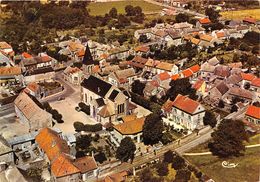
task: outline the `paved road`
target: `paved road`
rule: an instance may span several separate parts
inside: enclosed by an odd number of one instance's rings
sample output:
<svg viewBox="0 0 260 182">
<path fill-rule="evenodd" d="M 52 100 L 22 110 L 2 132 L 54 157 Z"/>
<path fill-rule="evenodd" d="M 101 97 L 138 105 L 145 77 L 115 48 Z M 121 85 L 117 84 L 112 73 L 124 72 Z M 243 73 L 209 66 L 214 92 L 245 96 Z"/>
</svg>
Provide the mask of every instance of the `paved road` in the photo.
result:
<svg viewBox="0 0 260 182">
<path fill-rule="evenodd" d="M 181 145 L 180 147 L 177 141 L 176 141 L 166 146 L 165 146 L 156 152 L 156 156 L 153 152 L 142 156 L 138 156 L 134 159 L 133 163 L 123 163 L 120 165 L 110 169 L 101 172 L 99 176 L 99 178 L 103 178 L 108 175 L 109 175 L 123 171 L 133 169 L 133 167 L 137 167 L 150 162 L 159 158 L 162 157 L 165 152 L 169 150 L 174 150 L 180 154 L 182 154 L 187 151 L 196 146 L 207 141 L 211 138 L 211 134 L 214 130 L 210 129 L 204 133 L 197 135 L 192 135 L 182 140 L 181 141 Z"/>
<path fill-rule="evenodd" d="M 163 6 L 163 7 L 171 9 L 173 8 L 178 11 L 182 13 L 184 13 L 192 15 L 201 17 L 205 17 L 205 15 L 197 12 L 193 11 L 178 7 L 171 6 L 166 4 L 162 3 L 152 0 L 145 0 L 145 1 L 159 6 Z"/>
<path fill-rule="evenodd" d="M 64 89 L 62 92 L 49 96 L 45 98 L 41 99 L 41 102 L 50 102 L 57 101 L 59 97 L 64 97 L 64 98 L 68 97 L 74 93 L 75 91 L 71 85 L 63 80 L 62 71 L 58 72 L 56 74 L 55 80 L 59 81 L 62 85 L 63 85 Z"/>
<path fill-rule="evenodd" d="M 0 112 L 0 120 L 1 118 L 1 117 L 6 116 L 10 114 L 15 113 L 14 107 L 10 107 L 12 108 L 9 108 L 5 110 Z"/>
</svg>

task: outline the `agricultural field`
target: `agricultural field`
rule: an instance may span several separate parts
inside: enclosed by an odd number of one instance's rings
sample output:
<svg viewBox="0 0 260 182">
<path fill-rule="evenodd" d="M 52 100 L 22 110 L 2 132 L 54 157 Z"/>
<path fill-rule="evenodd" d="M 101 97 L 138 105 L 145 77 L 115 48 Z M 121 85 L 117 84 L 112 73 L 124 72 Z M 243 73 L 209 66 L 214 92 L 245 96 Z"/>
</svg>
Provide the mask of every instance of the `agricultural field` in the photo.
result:
<svg viewBox="0 0 260 182">
<path fill-rule="evenodd" d="M 210 155 L 190 156 L 185 156 L 186 159 L 192 164 L 198 167 L 202 172 L 206 174 L 210 177 L 217 182 L 231 182 L 258 181 L 259 174 L 260 156 L 260 147 L 256 147 L 252 148 L 247 148 L 244 156 L 236 157 L 225 159 L 221 159 L 215 156 Z M 245 145 L 254 145 L 260 143 L 260 134 L 250 137 L 248 142 L 245 142 Z M 198 146 L 190 151 L 189 152 L 208 152 L 207 143 L 205 143 Z M 238 164 L 236 168 L 226 168 L 222 167 L 222 161 L 228 161 L 226 162 Z"/>
<path fill-rule="evenodd" d="M 221 14 L 223 18 L 228 19 L 239 19 L 241 20 L 245 18 L 246 17 L 250 17 L 254 18 L 258 20 L 260 20 L 260 9 L 247 9 L 249 10 L 245 10 L 231 11 L 227 11 L 219 13 Z"/>
<path fill-rule="evenodd" d="M 99 2 L 95 3 L 93 2 L 88 5 L 87 9 L 88 9 L 90 14 L 93 15 L 104 15 L 104 14 L 109 12 L 110 9 L 114 7 L 117 9 L 118 13 L 122 13 L 121 14 L 125 13 L 125 9 L 124 11 L 125 6 L 129 5 L 136 6 L 140 6 L 143 10 L 144 13 L 151 13 L 158 12 L 162 10 L 162 7 L 146 2 L 142 0 L 125 0 L 125 1 L 107 2 Z"/>
</svg>

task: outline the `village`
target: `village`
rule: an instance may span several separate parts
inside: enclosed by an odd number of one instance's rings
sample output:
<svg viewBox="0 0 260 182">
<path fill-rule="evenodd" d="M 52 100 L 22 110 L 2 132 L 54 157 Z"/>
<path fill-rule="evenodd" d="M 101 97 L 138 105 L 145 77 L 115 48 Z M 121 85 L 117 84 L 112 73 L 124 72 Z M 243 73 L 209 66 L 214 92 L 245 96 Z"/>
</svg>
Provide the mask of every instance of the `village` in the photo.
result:
<svg viewBox="0 0 260 182">
<path fill-rule="evenodd" d="M 171 6 L 186 7 L 186 4 L 167 4 L 158 16 L 175 16 L 181 20 L 173 23 L 167 22 L 159 22 L 135 31 L 132 38 L 137 44 L 128 46 L 117 41 L 109 43 L 102 43 L 91 39 L 86 36 L 71 36 L 66 40 L 60 40 L 54 43 L 45 43 L 47 49 L 36 54 L 27 51 L 16 53 L 12 45 L 4 40 L 0 40 L 0 164 L 0 181 L 10 181 L 19 175 L 19 181 L 82 181 L 102 181 L 106 182 L 135 181 L 135 177 L 145 166 L 160 162 L 162 158 L 166 161 L 166 154 L 179 156 L 186 155 L 191 149 L 213 139 L 210 135 L 222 126 L 222 121 L 240 121 L 250 136 L 258 136 L 260 129 L 260 83 L 259 20 L 251 17 L 245 17 L 241 20 L 224 20 L 202 14 L 193 15 L 194 24 L 190 23 L 183 14 L 167 7 Z M 199 181 L 214 181 L 214 178 L 197 169 L 197 173 L 189 169 L 189 173 L 194 175 Z"/>
</svg>

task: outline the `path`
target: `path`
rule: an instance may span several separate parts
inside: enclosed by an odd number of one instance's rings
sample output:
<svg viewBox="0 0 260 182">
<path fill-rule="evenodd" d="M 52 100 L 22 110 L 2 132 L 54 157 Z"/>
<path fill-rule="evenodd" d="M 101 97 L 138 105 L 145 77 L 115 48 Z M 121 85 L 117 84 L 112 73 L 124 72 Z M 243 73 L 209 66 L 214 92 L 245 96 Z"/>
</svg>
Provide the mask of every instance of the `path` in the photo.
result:
<svg viewBox="0 0 260 182">
<path fill-rule="evenodd" d="M 197 156 L 206 155 L 210 155 L 213 153 L 209 152 L 200 152 L 198 153 L 185 153 L 182 155 L 189 156 Z M 250 145 L 244 147 L 246 148 L 251 148 L 260 147 L 260 144 L 253 144 L 255 145 Z"/>
</svg>

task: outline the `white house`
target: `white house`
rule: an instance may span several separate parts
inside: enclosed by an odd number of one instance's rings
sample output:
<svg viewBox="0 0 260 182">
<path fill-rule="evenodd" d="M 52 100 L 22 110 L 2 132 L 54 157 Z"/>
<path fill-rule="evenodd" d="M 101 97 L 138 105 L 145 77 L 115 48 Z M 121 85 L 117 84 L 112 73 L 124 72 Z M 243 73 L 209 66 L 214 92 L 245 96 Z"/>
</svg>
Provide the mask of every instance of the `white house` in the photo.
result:
<svg viewBox="0 0 260 182">
<path fill-rule="evenodd" d="M 167 120 L 167 124 L 172 125 L 175 123 L 179 124 L 191 131 L 202 126 L 203 126 L 203 118 L 205 114 L 205 108 L 198 102 L 189 98 L 188 96 L 184 96 L 180 94 L 174 99 L 176 100 L 172 101 L 168 100 L 163 106 L 163 110 L 169 120 L 168 122 Z"/>
<path fill-rule="evenodd" d="M 131 85 L 136 77 L 136 74 L 134 69 L 132 68 L 127 68 L 129 69 L 119 70 L 109 74 L 108 77 L 108 82 L 117 87 L 120 88 L 120 87 L 128 89 Z"/>
<path fill-rule="evenodd" d="M 255 106 L 251 105 L 249 105 L 246 112 L 245 116 L 246 120 L 255 124 L 260 125 L 260 107 Z"/>
<path fill-rule="evenodd" d="M 77 67 L 73 67 L 75 68 L 69 66 L 69 67 L 66 68 L 63 73 L 64 73 L 64 79 L 68 81 L 73 84 L 77 85 L 81 85 L 80 84 L 83 79 L 84 75 L 82 70 Z"/>
</svg>

